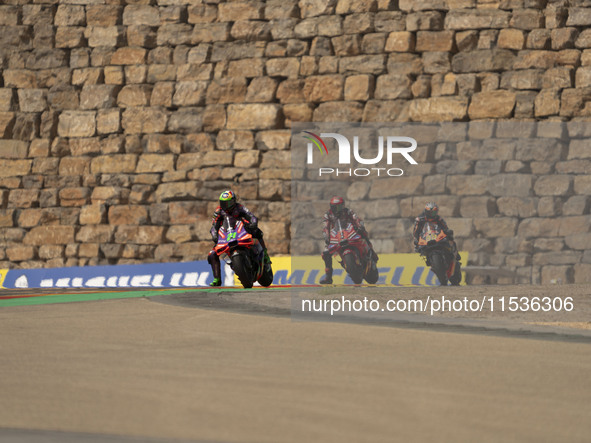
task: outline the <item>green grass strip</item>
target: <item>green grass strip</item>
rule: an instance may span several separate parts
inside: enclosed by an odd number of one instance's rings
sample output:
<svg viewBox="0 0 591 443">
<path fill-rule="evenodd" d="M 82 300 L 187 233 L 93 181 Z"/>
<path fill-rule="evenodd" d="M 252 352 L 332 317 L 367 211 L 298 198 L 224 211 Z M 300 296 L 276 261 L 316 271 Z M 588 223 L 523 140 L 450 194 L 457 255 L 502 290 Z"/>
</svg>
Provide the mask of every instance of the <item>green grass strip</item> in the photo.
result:
<svg viewBox="0 0 591 443">
<path fill-rule="evenodd" d="M 0 299 L 0 307 L 21 306 L 26 306 L 48 304 L 89 301 L 131 298 L 148 297 L 160 295 L 168 295 L 176 293 L 194 291 L 197 293 L 203 292 L 238 291 L 242 289 L 238 288 L 206 288 L 202 289 L 186 288 L 178 289 L 158 289 L 131 291 L 115 292 L 78 293 L 64 294 L 51 294 L 35 296 L 5 299 Z"/>
</svg>

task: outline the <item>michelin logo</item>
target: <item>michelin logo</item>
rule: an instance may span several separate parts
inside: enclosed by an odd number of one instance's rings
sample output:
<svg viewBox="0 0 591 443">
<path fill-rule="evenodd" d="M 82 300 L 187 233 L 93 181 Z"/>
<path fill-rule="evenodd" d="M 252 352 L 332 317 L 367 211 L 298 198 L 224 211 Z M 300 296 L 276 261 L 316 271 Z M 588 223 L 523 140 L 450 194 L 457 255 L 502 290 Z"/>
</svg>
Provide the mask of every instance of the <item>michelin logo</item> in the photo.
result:
<svg viewBox="0 0 591 443">
<path fill-rule="evenodd" d="M 46 288 L 56 287 L 59 288 L 79 288 L 83 287 L 96 288 L 106 287 L 111 288 L 150 287 L 179 287 L 206 286 L 206 281 L 209 277 L 209 272 L 198 273 L 194 272 L 191 273 L 175 273 L 165 285 L 164 280 L 165 276 L 162 274 L 150 275 L 150 274 L 130 276 L 129 275 L 108 277 L 102 276 L 93 277 L 85 281 L 84 278 L 78 277 L 70 278 L 68 277 L 56 279 L 43 279 L 39 287 Z"/>
</svg>

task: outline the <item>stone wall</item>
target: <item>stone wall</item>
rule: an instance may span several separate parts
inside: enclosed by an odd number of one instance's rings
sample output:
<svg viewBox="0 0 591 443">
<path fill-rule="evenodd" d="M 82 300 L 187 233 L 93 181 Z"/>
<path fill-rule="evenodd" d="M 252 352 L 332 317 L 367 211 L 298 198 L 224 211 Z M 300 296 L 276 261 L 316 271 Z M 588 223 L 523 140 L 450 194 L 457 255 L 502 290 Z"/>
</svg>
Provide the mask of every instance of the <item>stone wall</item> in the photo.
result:
<svg viewBox="0 0 591 443">
<path fill-rule="evenodd" d="M 589 118 L 591 107 L 591 2 L 587 0 L 298 0 L 242 1 L 196 0 L 4 0 L 0 6 L 0 267 L 45 267 L 202 259 L 211 246 L 208 230 L 217 195 L 230 185 L 260 217 L 272 254 L 289 253 L 290 217 L 290 125 L 300 121 L 450 121 L 522 119 L 575 120 Z M 589 226 L 591 148 L 582 142 L 565 147 L 544 167 L 532 151 L 526 159 L 517 147 L 508 158 L 474 156 L 443 148 L 430 154 L 431 171 L 412 187 L 412 196 L 392 197 L 395 205 L 405 209 L 410 197 L 413 207 L 395 216 L 410 218 L 416 203 L 437 189 L 458 201 L 450 215 L 469 225 L 458 231 L 461 246 L 474 253 L 475 265 L 493 265 L 518 271 L 526 281 L 590 281 L 591 269 Z M 523 200 L 511 200 L 498 186 L 530 186 Z M 505 241 L 486 233 L 499 223 L 515 234 Z M 536 239 L 524 239 L 520 235 L 531 224 L 545 226 Z M 464 195 L 457 182 L 468 182 L 483 194 Z M 506 182 L 485 177 L 507 174 Z"/>
</svg>

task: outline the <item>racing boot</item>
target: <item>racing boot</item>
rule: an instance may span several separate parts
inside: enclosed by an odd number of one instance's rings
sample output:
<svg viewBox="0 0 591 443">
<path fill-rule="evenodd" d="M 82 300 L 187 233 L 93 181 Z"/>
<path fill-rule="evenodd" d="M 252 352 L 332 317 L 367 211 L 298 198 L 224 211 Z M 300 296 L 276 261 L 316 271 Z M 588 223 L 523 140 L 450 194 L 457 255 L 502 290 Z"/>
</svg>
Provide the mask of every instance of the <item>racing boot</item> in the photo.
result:
<svg viewBox="0 0 591 443">
<path fill-rule="evenodd" d="M 221 286 L 221 264 L 218 255 L 213 249 L 208 256 L 208 261 L 211 266 L 214 279 L 209 285 L 213 287 L 217 286 Z"/>
<path fill-rule="evenodd" d="M 333 283 L 332 276 L 333 270 L 329 268 L 326 268 L 325 271 L 325 275 L 320 279 L 319 283 L 322 284 L 331 284 Z"/>
</svg>

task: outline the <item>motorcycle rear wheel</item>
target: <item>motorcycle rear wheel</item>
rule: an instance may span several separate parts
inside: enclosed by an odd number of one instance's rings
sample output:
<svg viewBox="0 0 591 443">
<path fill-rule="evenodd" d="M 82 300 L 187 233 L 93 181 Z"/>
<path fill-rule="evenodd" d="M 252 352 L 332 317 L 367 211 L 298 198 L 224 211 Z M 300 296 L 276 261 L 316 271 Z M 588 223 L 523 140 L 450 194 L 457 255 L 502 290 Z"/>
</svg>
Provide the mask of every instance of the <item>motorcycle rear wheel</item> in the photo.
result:
<svg viewBox="0 0 591 443">
<path fill-rule="evenodd" d="M 431 256 L 430 261 L 432 270 L 435 274 L 439 280 L 441 286 L 447 286 L 448 282 L 444 257 L 441 255 L 436 253 Z"/>
<path fill-rule="evenodd" d="M 253 284 L 252 276 L 252 272 L 250 268 L 250 264 L 248 258 L 241 254 L 236 254 L 231 257 L 232 263 L 232 268 L 235 273 L 238 277 L 240 281 L 244 288 L 252 288 Z"/>
<path fill-rule="evenodd" d="M 345 269 L 355 284 L 361 284 L 363 280 L 363 271 L 360 265 L 357 264 L 353 253 L 346 254 L 343 259 L 343 262 Z"/>
</svg>

